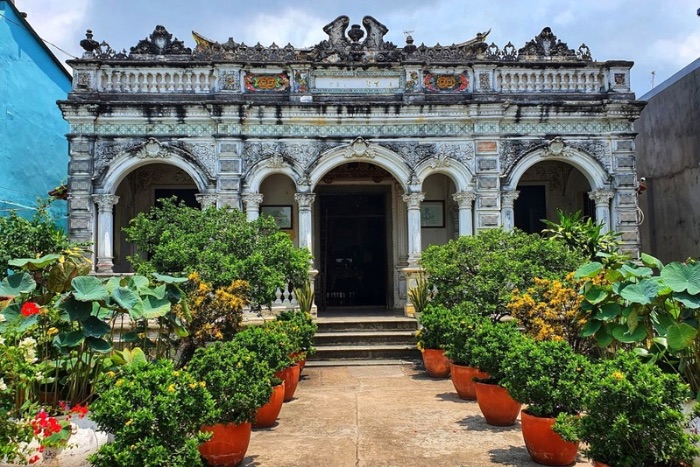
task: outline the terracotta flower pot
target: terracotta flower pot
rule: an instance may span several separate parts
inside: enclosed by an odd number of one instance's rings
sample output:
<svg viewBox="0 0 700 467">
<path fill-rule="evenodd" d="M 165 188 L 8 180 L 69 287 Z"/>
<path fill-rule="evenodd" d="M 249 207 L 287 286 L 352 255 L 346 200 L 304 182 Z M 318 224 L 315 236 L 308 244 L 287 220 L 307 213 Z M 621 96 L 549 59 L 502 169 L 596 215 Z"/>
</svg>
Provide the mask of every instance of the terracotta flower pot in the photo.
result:
<svg viewBox="0 0 700 467">
<path fill-rule="evenodd" d="M 267 428 L 273 426 L 275 423 L 281 410 L 283 404 L 285 391 L 285 383 L 283 379 L 281 384 L 274 386 L 268 403 L 259 408 L 256 413 L 256 418 L 252 426 L 262 428 Z"/>
<path fill-rule="evenodd" d="M 444 350 L 440 349 L 423 349 L 421 350 L 423 362 L 427 373 L 430 377 L 437 378 L 444 378 L 450 376 L 450 360 L 444 354 Z"/>
<path fill-rule="evenodd" d="M 306 352 L 296 352 L 289 355 L 292 360 L 298 364 L 299 364 L 300 368 L 300 374 L 303 369 L 304 369 L 306 362 Z"/>
<path fill-rule="evenodd" d="M 459 398 L 466 400 L 476 400 L 475 383 L 474 378 L 485 379 L 490 376 L 486 373 L 481 371 L 477 368 L 471 367 L 469 366 L 457 365 L 453 363 L 450 371 L 453 384 L 458 394 Z"/>
<path fill-rule="evenodd" d="M 562 439 L 561 436 L 554 432 L 552 428 L 556 420 L 555 418 L 533 416 L 526 411 L 528 410 L 521 410 L 521 425 L 523 437 L 529 454 L 534 461 L 541 464 L 555 466 L 571 465 L 575 461 L 577 457 L 579 442 L 568 442 Z"/>
<path fill-rule="evenodd" d="M 284 402 L 287 402 L 291 400 L 297 387 L 299 380 L 300 371 L 300 367 L 297 363 L 285 369 L 275 373 L 276 378 L 282 379 L 285 383 L 285 389 Z"/>
<path fill-rule="evenodd" d="M 213 434 L 211 438 L 199 447 L 200 453 L 210 466 L 225 467 L 232 467 L 240 465 L 244 459 L 250 440 L 252 428 L 251 423 L 243 423 L 241 424 L 220 424 L 202 427 L 202 431 L 209 432 Z"/>
<path fill-rule="evenodd" d="M 514 424 L 521 409 L 522 405 L 511 397 L 508 390 L 499 385 L 476 382 L 475 386 L 477 402 L 482 413 L 488 424 L 495 426 L 510 426 Z"/>
</svg>

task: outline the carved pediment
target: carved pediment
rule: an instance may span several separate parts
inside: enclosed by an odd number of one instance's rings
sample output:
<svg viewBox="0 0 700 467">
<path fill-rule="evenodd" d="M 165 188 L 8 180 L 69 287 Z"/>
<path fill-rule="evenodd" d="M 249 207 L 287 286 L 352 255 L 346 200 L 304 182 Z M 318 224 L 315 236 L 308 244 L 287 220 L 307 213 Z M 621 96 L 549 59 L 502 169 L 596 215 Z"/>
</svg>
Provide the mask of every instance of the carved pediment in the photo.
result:
<svg viewBox="0 0 700 467">
<path fill-rule="evenodd" d="M 540 58 L 547 57 L 571 57 L 576 58 L 576 52 L 572 49 L 568 48 L 568 45 L 558 40 L 549 27 L 545 27 L 540 34 L 530 41 L 522 48 L 518 51 L 520 58 L 531 57 L 536 57 Z"/>
<path fill-rule="evenodd" d="M 191 54 L 192 52 L 190 48 L 185 47 L 183 41 L 173 40 L 172 35 L 161 25 L 157 25 L 153 33 L 147 38 L 140 41 L 136 46 L 131 48 L 131 55 L 142 55 L 146 54 L 153 55 L 166 55 L 171 54 L 176 55 Z"/>
</svg>

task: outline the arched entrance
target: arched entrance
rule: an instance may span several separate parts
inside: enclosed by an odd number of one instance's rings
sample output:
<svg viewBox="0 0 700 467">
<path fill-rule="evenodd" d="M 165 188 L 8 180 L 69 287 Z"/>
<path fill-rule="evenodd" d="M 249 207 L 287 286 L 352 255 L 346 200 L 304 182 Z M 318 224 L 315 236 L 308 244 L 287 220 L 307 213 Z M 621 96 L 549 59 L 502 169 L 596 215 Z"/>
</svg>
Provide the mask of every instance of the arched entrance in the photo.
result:
<svg viewBox="0 0 700 467">
<path fill-rule="evenodd" d="M 389 172 L 374 164 L 362 161 L 343 164 L 329 171 L 316 186 L 315 245 L 316 266 L 319 271 L 317 290 L 317 302 L 320 312 L 331 312 L 340 309 L 385 309 L 394 307 L 394 273 L 395 258 L 392 232 L 396 222 L 392 207 L 399 185 Z"/>
<path fill-rule="evenodd" d="M 526 170 L 520 178 L 517 185 L 518 196 L 514 203 L 514 226 L 528 233 L 540 233 L 545 227 L 542 219 L 557 221 L 557 210 L 572 213 L 580 210 L 584 215 L 595 219 L 595 203 L 588 197 L 592 188 L 588 180 L 581 171 L 572 165 L 558 160 L 546 160 L 535 164 Z"/>
<path fill-rule="evenodd" d="M 182 169 L 173 165 L 158 163 L 154 163 L 138 167 L 125 176 L 118 185 L 115 192 L 119 200 L 114 209 L 114 272 L 119 273 L 131 272 L 132 268 L 126 257 L 136 254 L 134 246 L 126 241 L 121 228 L 128 226 L 130 221 L 140 213 L 148 210 L 156 204 L 159 199 L 175 196 L 189 206 L 194 207 L 200 207 L 195 196 L 199 191 L 193 179 Z"/>
</svg>

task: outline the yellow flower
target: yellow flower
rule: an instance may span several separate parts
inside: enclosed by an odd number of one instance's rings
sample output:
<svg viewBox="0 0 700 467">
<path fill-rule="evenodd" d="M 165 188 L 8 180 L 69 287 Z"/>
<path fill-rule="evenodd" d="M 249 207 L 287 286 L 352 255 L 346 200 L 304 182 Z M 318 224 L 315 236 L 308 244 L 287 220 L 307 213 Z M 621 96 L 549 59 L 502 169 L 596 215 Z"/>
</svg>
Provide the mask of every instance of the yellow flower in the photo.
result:
<svg viewBox="0 0 700 467">
<path fill-rule="evenodd" d="M 124 382 L 124 380 L 122 379 L 120 379 L 116 381 L 115 386 L 118 387 L 122 386 Z"/>
<path fill-rule="evenodd" d="M 126 423 L 125 421 L 125 426 L 128 426 L 132 424 L 132 419 L 129 419 Z"/>
<path fill-rule="evenodd" d="M 614 371 L 611 375 L 613 378 L 619 381 L 621 381 L 623 378 L 624 380 L 624 374 L 619 371 Z"/>
<path fill-rule="evenodd" d="M 59 330 L 55 327 L 50 327 L 47 331 L 47 336 L 49 336 L 50 337 L 59 333 Z"/>
<path fill-rule="evenodd" d="M 180 372 L 176 370 L 176 371 L 173 372 L 173 374 L 176 378 L 177 377 L 180 375 Z"/>
<path fill-rule="evenodd" d="M 112 378 L 116 376 L 116 373 L 112 371 L 110 371 L 106 373 L 106 376 L 110 378 Z"/>
<path fill-rule="evenodd" d="M 206 383 L 205 381 L 201 381 L 199 384 L 202 388 L 206 387 Z"/>
<path fill-rule="evenodd" d="M 175 392 L 175 386 L 174 384 L 170 384 L 168 388 L 168 392 Z"/>
</svg>

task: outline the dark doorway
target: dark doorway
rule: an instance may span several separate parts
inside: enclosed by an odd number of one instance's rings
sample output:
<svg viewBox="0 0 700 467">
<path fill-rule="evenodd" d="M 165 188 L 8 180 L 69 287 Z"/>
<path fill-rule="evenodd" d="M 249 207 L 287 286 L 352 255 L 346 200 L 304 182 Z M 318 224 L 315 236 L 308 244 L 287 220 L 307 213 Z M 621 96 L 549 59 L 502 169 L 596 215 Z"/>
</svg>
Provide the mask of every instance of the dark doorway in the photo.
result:
<svg viewBox="0 0 700 467">
<path fill-rule="evenodd" d="M 546 197 L 545 185 L 525 185 L 517 187 L 519 194 L 515 202 L 514 207 L 515 214 L 514 219 L 515 227 L 528 233 L 540 233 L 546 226 L 540 221 L 547 218 Z"/>
<path fill-rule="evenodd" d="M 160 205 L 159 200 L 166 198 L 176 197 L 178 203 L 183 202 L 187 207 L 198 208 L 200 207 L 195 195 L 200 192 L 196 189 L 181 189 L 175 188 L 165 189 L 159 188 L 155 190 L 155 197 L 156 205 Z"/>
<path fill-rule="evenodd" d="M 386 306 L 387 280 L 386 193 L 351 192 L 321 193 L 319 201 L 321 215 L 320 222 L 320 243 L 321 290 L 317 302 L 323 310 L 335 307 Z"/>
</svg>

